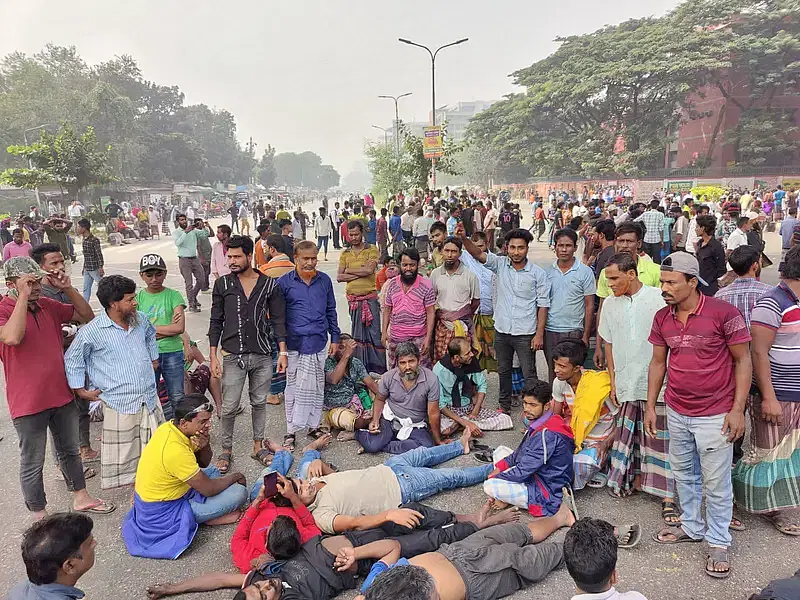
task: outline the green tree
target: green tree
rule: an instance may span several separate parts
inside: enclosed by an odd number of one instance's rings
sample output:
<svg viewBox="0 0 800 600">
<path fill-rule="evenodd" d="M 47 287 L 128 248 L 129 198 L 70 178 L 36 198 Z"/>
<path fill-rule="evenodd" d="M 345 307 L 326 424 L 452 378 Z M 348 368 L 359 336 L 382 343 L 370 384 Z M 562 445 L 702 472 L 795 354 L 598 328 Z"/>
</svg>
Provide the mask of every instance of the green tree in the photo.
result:
<svg viewBox="0 0 800 600">
<path fill-rule="evenodd" d="M 276 150 L 270 145 L 268 145 L 263 154 L 256 169 L 258 182 L 266 188 L 270 188 L 275 184 L 276 178 L 276 171 L 274 162 Z"/>
<path fill-rule="evenodd" d="M 332 166 L 323 164 L 321 157 L 310 151 L 300 153 L 288 152 L 275 155 L 274 160 L 274 165 L 276 173 L 276 181 L 280 184 L 304 187 L 320 190 L 326 190 L 339 184 L 340 176 Z"/>
</svg>

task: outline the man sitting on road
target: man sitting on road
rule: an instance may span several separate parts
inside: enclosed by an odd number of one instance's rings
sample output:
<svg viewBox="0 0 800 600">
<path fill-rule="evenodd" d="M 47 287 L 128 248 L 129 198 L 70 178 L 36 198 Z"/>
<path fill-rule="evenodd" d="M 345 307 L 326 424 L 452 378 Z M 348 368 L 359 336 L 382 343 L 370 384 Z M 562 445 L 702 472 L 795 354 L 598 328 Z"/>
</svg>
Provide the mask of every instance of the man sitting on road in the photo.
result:
<svg viewBox="0 0 800 600">
<path fill-rule="evenodd" d="M 399 454 L 418 447 L 430 447 L 442 444 L 439 404 L 440 394 L 439 382 L 432 371 L 420 365 L 420 350 L 413 341 L 399 343 L 396 349 L 397 367 L 388 371 L 381 377 L 373 409 L 372 420 L 367 431 L 360 430 L 356 432 L 356 439 L 366 453 L 387 452 L 393 454 Z"/>
</svg>

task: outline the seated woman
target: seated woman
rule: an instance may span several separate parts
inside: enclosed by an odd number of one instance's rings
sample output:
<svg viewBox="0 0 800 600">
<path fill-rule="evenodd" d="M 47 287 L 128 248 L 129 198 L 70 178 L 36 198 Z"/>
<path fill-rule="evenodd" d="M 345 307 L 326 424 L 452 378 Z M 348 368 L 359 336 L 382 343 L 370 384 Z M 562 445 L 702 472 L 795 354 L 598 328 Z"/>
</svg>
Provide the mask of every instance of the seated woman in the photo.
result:
<svg viewBox="0 0 800 600">
<path fill-rule="evenodd" d="M 133 506 L 125 518 L 122 527 L 123 538 L 131 555 L 152 558 L 175 559 L 191 544 L 199 524 L 215 525 L 234 523 L 240 518 L 239 507 L 246 502 L 248 494 L 244 475 L 237 471 L 221 477 L 216 467 L 208 465 L 211 459 L 209 439 L 213 406 L 202 394 L 188 394 L 176 406 L 174 419 L 159 426 L 142 452 L 136 475 Z"/>
<path fill-rule="evenodd" d="M 513 429 L 513 422 L 510 416 L 502 412 L 494 411 L 482 407 L 485 398 L 487 387 L 485 374 L 478 361 L 468 340 L 463 337 L 454 337 L 447 346 L 447 353 L 434 365 L 433 370 L 439 381 L 440 387 L 440 396 L 439 405 L 442 416 L 440 425 L 442 436 L 449 436 L 464 428 L 469 428 L 473 437 L 481 437 L 484 431 L 497 431 Z"/>
</svg>

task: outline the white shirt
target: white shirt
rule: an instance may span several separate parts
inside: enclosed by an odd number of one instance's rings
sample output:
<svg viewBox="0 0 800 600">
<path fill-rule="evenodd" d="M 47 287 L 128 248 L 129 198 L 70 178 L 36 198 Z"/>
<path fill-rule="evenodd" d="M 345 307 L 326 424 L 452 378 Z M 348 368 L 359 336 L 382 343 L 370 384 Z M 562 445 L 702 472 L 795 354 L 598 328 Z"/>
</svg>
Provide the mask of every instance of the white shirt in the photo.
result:
<svg viewBox="0 0 800 600">
<path fill-rule="evenodd" d="M 696 216 L 691 219 L 688 232 L 687 232 L 685 248 L 686 252 L 693 254 L 695 253 L 695 245 L 699 238 L 696 231 L 697 223 Z"/>
<path fill-rule="evenodd" d="M 238 217 L 241 219 L 245 219 L 249 218 L 249 211 L 246 205 L 243 203 L 240 207 L 238 213 Z"/>
<path fill-rule="evenodd" d="M 401 216 L 401 229 L 405 231 L 412 231 L 414 223 L 416 219 L 416 215 L 408 214 L 410 213 L 406 212 Z"/>
<path fill-rule="evenodd" d="M 726 250 L 730 251 L 734 250 L 739 247 L 748 245 L 747 234 L 737 227 L 730 235 L 727 242 Z"/>
<path fill-rule="evenodd" d="M 430 233 L 429 232 L 431 225 L 436 221 L 431 217 L 424 216 L 418 218 L 414 223 L 412 229 L 412 233 L 414 238 L 423 237 L 429 237 Z"/>
<path fill-rule="evenodd" d="M 319 237 L 325 238 L 329 236 L 332 232 L 333 226 L 331 216 L 327 215 L 325 217 L 321 217 L 316 220 L 314 227 L 316 237 L 321 238 Z"/>
<path fill-rule="evenodd" d="M 75 205 L 71 205 L 68 210 L 68 214 L 70 218 L 76 218 L 82 216 L 82 205 L 79 204 Z"/>
<path fill-rule="evenodd" d="M 605 592 L 593 594 L 579 594 L 572 597 L 572 600 L 647 600 L 647 598 L 641 594 L 635 591 L 621 593 L 612 587 Z"/>
</svg>

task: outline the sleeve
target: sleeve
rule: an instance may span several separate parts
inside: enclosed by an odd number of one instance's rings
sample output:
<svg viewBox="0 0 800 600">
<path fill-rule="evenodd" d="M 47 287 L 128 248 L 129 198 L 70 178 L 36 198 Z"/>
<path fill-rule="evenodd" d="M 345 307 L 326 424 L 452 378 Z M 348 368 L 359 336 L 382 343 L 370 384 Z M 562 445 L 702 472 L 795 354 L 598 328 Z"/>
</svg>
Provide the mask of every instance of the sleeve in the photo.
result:
<svg viewBox="0 0 800 600">
<path fill-rule="evenodd" d="M 434 375 L 431 370 L 430 382 L 428 386 L 427 395 L 427 399 L 428 403 L 434 403 L 438 404 L 440 400 L 441 393 L 439 381 L 435 374 Z"/>
<path fill-rule="evenodd" d="M 183 240 L 187 234 L 182 228 L 178 227 L 173 231 L 174 239 L 174 243 L 176 247 L 180 246 L 183 242 Z"/>
<path fill-rule="evenodd" d="M 315 519 L 306 506 L 301 505 L 293 509 L 298 517 L 299 523 L 298 523 L 302 541 L 304 542 L 313 537 L 320 534 L 321 532 L 315 521 Z"/>
<path fill-rule="evenodd" d="M 86 358 L 91 349 L 87 337 L 87 330 L 83 328 L 78 331 L 75 338 L 70 345 L 65 355 L 65 368 L 68 384 L 71 389 L 80 389 L 85 387 L 86 383 Z"/>
<path fill-rule="evenodd" d="M 745 343 L 751 341 L 749 330 L 742 314 L 734 305 L 728 305 L 729 309 L 724 317 L 723 332 L 728 346 Z"/>
<path fill-rule="evenodd" d="M 557 445 L 556 434 L 545 431 L 535 433 L 529 437 L 526 443 L 518 449 L 516 464 L 502 471 L 496 478 L 517 483 L 523 483 L 538 471 L 545 463 L 544 459 L 543 438 L 547 438 L 546 442 L 551 449 Z"/>
<path fill-rule="evenodd" d="M 222 292 L 225 279 L 224 276 L 219 278 L 215 281 L 212 296 L 212 303 L 210 315 L 209 329 L 208 334 L 210 347 L 218 347 L 222 333 L 225 320 L 224 311 L 224 297 Z"/>
<path fill-rule="evenodd" d="M 367 378 L 369 374 L 364 364 L 361 360 L 357 358 L 352 358 L 350 365 L 350 370 L 352 375 L 352 379 L 357 382 L 362 381 Z M 326 369 L 327 371 L 327 364 Z"/>
<path fill-rule="evenodd" d="M 480 299 L 480 287 L 478 279 L 476 275 L 469 270 L 470 278 L 470 290 L 472 299 Z"/>
<path fill-rule="evenodd" d="M 436 305 L 436 292 L 432 284 L 427 287 L 423 301 L 426 308 Z"/>
<path fill-rule="evenodd" d="M 597 285 L 595 281 L 594 275 L 589 267 L 583 268 L 584 275 L 584 296 L 592 296 L 596 295 L 597 289 Z"/>
<path fill-rule="evenodd" d="M 244 515 L 237 526 L 231 540 L 230 545 L 233 560 L 237 568 L 241 571 L 250 571 L 250 562 L 255 558 L 266 552 L 265 546 L 263 552 L 255 553 L 258 549 L 249 543 L 249 539 L 254 520 L 259 513 L 260 510 L 249 506 Z"/>
<path fill-rule="evenodd" d="M 347 258 L 345 252 L 343 251 L 340 256 L 338 266 L 340 269 L 345 268 L 346 270 L 347 264 Z"/>
<path fill-rule="evenodd" d="M 334 525 L 335 517 L 339 515 L 331 507 L 323 506 L 318 506 L 312 514 L 316 524 L 322 532 L 329 534 L 335 534 Z"/>
<path fill-rule="evenodd" d="M 182 295 L 179 291 L 172 289 L 169 290 L 172 292 L 171 297 L 171 301 L 173 312 L 175 307 L 182 306 L 185 308 L 187 304 Z"/>
<path fill-rule="evenodd" d="M 756 303 L 751 314 L 751 325 L 759 325 L 776 331 L 780 327 L 782 320 L 782 316 L 775 301 L 771 298 L 765 298 L 761 297 Z"/>
<path fill-rule="evenodd" d="M 653 324 L 651 330 L 648 341 L 655 346 L 660 346 L 665 347 L 668 345 L 662 333 L 662 326 L 662 309 L 657 312 L 653 320 Z"/>
<path fill-rule="evenodd" d="M 392 299 L 393 295 L 393 291 L 394 279 L 389 279 L 385 284 L 383 289 L 385 290 L 384 294 L 385 298 L 385 305 L 390 308 L 393 306 Z"/>
<path fill-rule="evenodd" d="M 170 443 L 168 442 L 164 449 L 162 464 L 167 472 L 174 477 L 182 482 L 186 482 L 196 475 L 200 469 L 195 456 L 191 449 L 185 445 L 177 442 Z"/>
<path fill-rule="evenodd" d="M 502 262 L 501 258 L 497 255 L 491 252 L 486 253 L 487 258 L 484 264 L 485 267 L 496 273 L 498 270 Z"/>
<path fill-rule="evenodd" d="M 717 279 L 725 275 L 727 271 L 727 267 L 725 255 L 725 251 L 721 244 L 715 244 L 716 273 L 716 277 Z"/>
<path fill-rule="evenodd" d="M 285 341 L 286 337 L 286 307 L 285 298 L 280 286 L 275 285 L 268 298 L 269 316 L 272 326 L 274 336 L 278 342 Z"/>
<path fill-rule="evenodd" d="M 611 318 L 607 314 L 610 309 L 607 300 L 600 314 L 600 319 L 598 325 L 597 332 L 600 337 L 608 343 L 615 344 L 612 335 L 612 330 L 609 324 Z"/>
<path fill-rule="evenodd" d="M 139 312 L 141 318 L 146 324 L 145 338 L 150 355 L 151 360 L 159 360 L 159 351 L 155 328 L 144 313 Z"/>
<path fill-rule="evenodd" d="M 377 247 L 375 245 L 371 245 L 370 247 L 370 251 L 368 257 L 368 261 L 373 260 L 377 263 L 378 261 L 379 263 L 379 255 Z"/>
<path fill-rule="evenodd" d="M 324 369 L 326 373 L 330 373 L 334 371 L 337 365 L 337 361 L 331 357 L 330 356 L 326 358 L 324 365 Z"/>
<path fill-rule="evenodd" d="M 328 278 L 327 292 L 326 296 L 327 300 L 326 316 L 327 316 L 328 331 L 330 334 L 331 343 L 338 343 L 339 341 L 341 332 L 338 326 L 338 320 L 336 302 L 334 294 L 332 282 Z"/>
<path fill-rule="evenodd" d="M 551 282 L 546 273 L 539 267 L 539 273 L 537 273 L 536 282 L 537 306 L 539 308 L 549 308 L 550 306 Z"/>
<path fill-rule="evenodd" d="M 561 385 L 556 383 L 559 380 L 555 380 L 552 389 L 552 396 L 554 401 L 562 403 L 566 400 L 565 399 Z"/>
<path fill-rule="evenodd" d="M 601 270 L 599 278 L 598 278 L 596 295 L 602 299 L 609 297 L 611 294 L 611 292 L 604 269 Z"/>
<path fill-rule="evenodd" d="M 482 371 L 478 373 L 473 373 L 470 377 L 475 385 L 476 391 L 478 393 L 486 393 L 488 388 L 486 379 L 485 372 Z"/>
<path fill-rule="evenodd" d="M 11 246 L 10 248 L 10 243 L 7 243 L 3 249 L 3 260 L 8 262 L 10 253 Z"/>
</svg>

